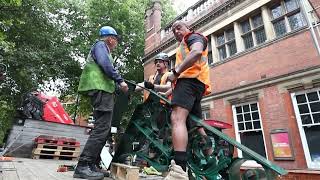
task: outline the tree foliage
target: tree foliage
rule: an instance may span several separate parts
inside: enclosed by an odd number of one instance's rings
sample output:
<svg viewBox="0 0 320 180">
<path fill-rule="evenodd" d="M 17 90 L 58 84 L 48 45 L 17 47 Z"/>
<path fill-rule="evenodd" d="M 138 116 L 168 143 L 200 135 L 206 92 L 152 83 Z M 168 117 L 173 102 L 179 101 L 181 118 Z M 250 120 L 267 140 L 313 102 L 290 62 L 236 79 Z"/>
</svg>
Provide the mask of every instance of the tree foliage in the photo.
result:
<svg viewBox="0 0 320 180">
<path fill-rule="evenodd" d="M 145 10 L 151 1 L 147 0 L 129 0 L 123 1 L 111 0 L 0 0 L 0 61 L 8 66 L 8 72 L 5 80 L 0 83 L 0 95 L 1 107 L 0 111 L 1 131 L 5 131 L 9 126 L 12 119 L 8 114 L 13 115 L 12 110 L 16 109 L 20 105 L 23 95 L 29 92 L 40 89 L 47 89 L 60 92 L 62 98 L 66 95 L 72 95 L 76 98 L 76 92 L 83 62 L 87 55 L 91 46 L 95 41 L 98 36 L 98 31 L 101 26 L 108 25 L 113 26 L 121 36 L 121 42 L 116 50 L 113 54 L 116 60 L 115 64 L 120 72 L 125 78 L 138 82 L 143 80 L 143 68 L 141 58 L 143 57 L 144 41 L 144 16 Z M 165 5 L 164 12 L 168 11 L 170 15 L 163 15 L 169 17 L 173 15 L 173 11 L 171 7 L 167 5 L 169 0 L 163 1 Z M 51 85 L 51 82 L 56 82 L 61 80 L 63 83 L 59 85 Z M 2 137 L 0 132 L 0 143 Z"/>
</svg>

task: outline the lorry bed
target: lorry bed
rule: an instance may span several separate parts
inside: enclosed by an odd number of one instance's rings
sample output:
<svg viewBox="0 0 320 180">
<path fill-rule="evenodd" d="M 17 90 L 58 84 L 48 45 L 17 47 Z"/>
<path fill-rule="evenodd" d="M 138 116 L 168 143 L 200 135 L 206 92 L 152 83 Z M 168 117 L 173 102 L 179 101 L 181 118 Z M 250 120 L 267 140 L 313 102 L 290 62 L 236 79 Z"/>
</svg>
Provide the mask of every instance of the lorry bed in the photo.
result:
<svg viewBox="0 0 320 180">
<path fill-rule="evenodd" d="M 88 127 L 75 125 L 55 123 L 55 122 L 42 121 L 30 119 L 27 119 L 23 121 L 17 121 L 21 123 L 15 124 L 12 128 L 10 132 L 7 140 L 6 145 L 12 144 L 8 149 L 6 155 L 9 156 L 29 158 L 32 154 L 32 150 L 34 146 L 34 139 L 41 135 L 57 137 L 61 137 L 72 138 L 76 139 L 76 141 L 80 142 L 80 152 L 81 152 L 88 138 Z"/>
</svg>

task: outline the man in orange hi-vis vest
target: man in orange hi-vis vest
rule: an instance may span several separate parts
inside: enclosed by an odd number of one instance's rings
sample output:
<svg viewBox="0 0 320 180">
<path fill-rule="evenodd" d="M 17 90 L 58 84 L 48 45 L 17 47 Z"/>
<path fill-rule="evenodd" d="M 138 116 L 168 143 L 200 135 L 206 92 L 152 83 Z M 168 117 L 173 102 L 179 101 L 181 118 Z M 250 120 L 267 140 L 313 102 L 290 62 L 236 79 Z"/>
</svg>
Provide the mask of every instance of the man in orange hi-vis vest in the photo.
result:
<svg viewBox="0 0 320 180">
<path fill-rule="evenodd" d="M 171 82 L 174 82 L 175 86 L 173 90 L 171 122 L 172 126 L 172 137 L 174 153 L 174 160 L 171 161 L 170 171 L 165 180 L 183 180 L 188 179 L 188 173 L 186 172 L 187 156 L 186 150 L 188 142 L 187 119 L 189 112 L 202 119 L 201 102 L 202 96 L 210 93 L 211 91 L 209 75 L 209 67 L 207 62 L 208 58 L 207 38 L 201 34 L 191 31 L 186 23 L 182 21 L 173 22 L 172 29 L 173 33 L 176 39 L 179 43 L 178 49 L 177 47 L 175 68 L 169 73 L 168 78 Z"/>
</svg>

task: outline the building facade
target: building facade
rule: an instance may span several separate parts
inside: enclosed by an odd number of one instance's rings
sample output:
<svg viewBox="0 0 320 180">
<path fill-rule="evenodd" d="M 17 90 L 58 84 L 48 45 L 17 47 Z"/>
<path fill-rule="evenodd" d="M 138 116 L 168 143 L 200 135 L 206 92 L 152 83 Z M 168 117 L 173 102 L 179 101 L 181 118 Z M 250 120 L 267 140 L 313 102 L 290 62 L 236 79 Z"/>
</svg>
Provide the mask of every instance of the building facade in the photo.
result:
<svg viewBox="0 0 320 180">
<path fill-rule="evenodd" d="M 145 27 L 146 31 L 145 43 L 144 70 L 145 79 L 155 72 L 153 61 L 154 56 L 160 52 L 167 52 L 172 60 L 171 66 L 174 66 L 176 42 L 171 31 L 171 24 L 177 20 L 184 20 L 196 31 L 204 34 L 208 39 L 210 74 L 213 92 L 202 99 L 203 119 L 213 119 L 233 124 L 233 129 L 223 131 L 228 135 L 284 168 L 290 172 L 289 176 L 307 177 L 311 179 L 320 179 L 320 50 L 319 46 L 320 36 L 320 0 L 201 0 L 180 15 L 165 27 L 160 28 L 161 16 L 161 5 L 159 1 L 154 0 L 154 6 L 146 11 Z M 243 167 L 256 166 L 255 162 L 248 161 Z M 236 155 L 240 157 L 247 157 L 240 151 L 235 151 Z"/>
</svg>

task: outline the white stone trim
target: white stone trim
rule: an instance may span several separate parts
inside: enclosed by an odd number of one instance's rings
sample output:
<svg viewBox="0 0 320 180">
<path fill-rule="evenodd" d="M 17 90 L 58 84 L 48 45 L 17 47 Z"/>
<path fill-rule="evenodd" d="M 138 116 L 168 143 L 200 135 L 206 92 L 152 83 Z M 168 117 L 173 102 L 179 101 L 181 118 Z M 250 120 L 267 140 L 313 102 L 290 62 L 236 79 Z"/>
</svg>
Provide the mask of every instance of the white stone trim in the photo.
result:
<svg viewBox="0 0 320 180">
<path fill-rule="evenodd" d="M 258 100 L 253 102 L 249 102 L 233 105 L 232 106 L 233 120 L 235 133 L 236 139 L 239 143 L 241 143 L 241 139 L 240 137 L 238 125 L 237 121 L 236 110 L 236 106 L 240 106 L 253 103 L 257 103 L 258 110 L 260 118 L 260 120 L 261 130 L 264 142 L 264 147 L 266 155 L 266 158 L 269 159 L 268 156 L 268 150 L 266 144 L 265 135 L 263 125 L 263 121 L 261 115 L 259 104 Z M 241 150 L 237 149 L 238 155 L 238 157 L 242 158 L 243 157 L 242 152 Z M 249 161 L 247 165 L 247 166 L 251 166 L 253 165 L 257 163 L 254 161 Z M 250 132 L 245 130 L 241 132 Z M 250 131 L 252 131 L 251 129 Z"/>
<path fill-rule="evenodd" d="M 206 36 L 215 32 L 236 21 L 240 18 L 244 16 L 245 15 L 249 14 L 250 12 L 254 11 L 264 5 L 272 1 L 270 0 L 261 0 L 255 2 L 235 13 L 231 16 L 221 21 L 214 25 L 212 25 L 212 27 L 204 31 L 203 34 Z"/>
<path fill-rule="evenodd" d="M 312 91 L 318 90 L 320 88 L 314 88 L 316 89 L 304 90 L 306 91 L 295 92 L 291 93 L 291 98 L 294 109 L 295 114 L 298 126 L 299 132 L 301 139 L 302 146 L 304 151 L 304 153 L 308 168 L 320 170 L 320 166 L 315 163 L 312 162 L 309 149 L 307 142 L 307 140 L 304 129 L 303 128 L 302 122 L 299 111 L 298 106 L 296 99 L 296 95 L 303 94 Z"/>
</svg>

